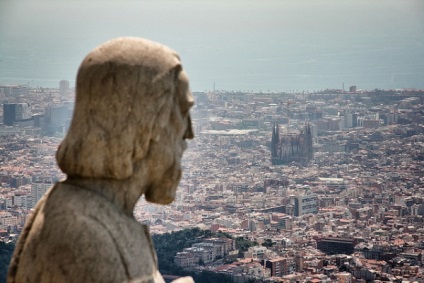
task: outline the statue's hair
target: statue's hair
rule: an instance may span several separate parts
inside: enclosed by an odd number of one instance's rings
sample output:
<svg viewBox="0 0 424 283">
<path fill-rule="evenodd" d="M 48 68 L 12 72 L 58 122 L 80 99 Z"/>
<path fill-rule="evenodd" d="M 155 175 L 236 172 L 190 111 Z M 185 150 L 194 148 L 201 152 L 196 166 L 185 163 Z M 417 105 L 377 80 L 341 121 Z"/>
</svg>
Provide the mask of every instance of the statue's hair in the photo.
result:
<svg viewBox="0 0 424 283">
<path fill-rule="evenodd" d="M 76 176 L 94 178 L 101 178 L 124 179 L 132 175 L 134 162 L 145 157 L 149 149 L 149 143 L 157 138 L 154 128 L 167 126 L 171 110 L 166 102 L 173 99 L 177 95 L 183 95 L 178 89 L 182 70 L 179 57 L 174 51 L 160 44 L 138 38 L 119 38 L 107 42 L 90 52 L 83 61 L 78 72 L 76 84 L 76 101 L 73 117 L 68 134 L 59 147 L 56 157 L 60 168 L 69 176 Z"/>
</svg>

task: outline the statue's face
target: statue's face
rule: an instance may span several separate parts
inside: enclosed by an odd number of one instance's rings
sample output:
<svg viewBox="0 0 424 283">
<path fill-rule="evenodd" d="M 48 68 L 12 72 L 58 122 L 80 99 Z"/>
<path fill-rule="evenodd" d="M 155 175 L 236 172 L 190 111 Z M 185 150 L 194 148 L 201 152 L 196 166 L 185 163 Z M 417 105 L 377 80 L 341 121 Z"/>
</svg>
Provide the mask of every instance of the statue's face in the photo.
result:
<svg viewBox="0 0 424 283">
<path fill-rule="evenodd" d="M 157 203 L 171 203 L 174 199 L 177 186 L 181 176 L 181 158 L 186 145 L 185 139 L 193 137 L 189 112 L 193 99 L 189 90 L 188 81 L 182 69 L 178 55 L 172 50 L 160 44 L 137 38 L 118 38 L 103 44 L 88 54 L 80 66 L 77 77 L 77 90 L 75 110 L 69 132 L 58 150 L 57 159 L 60 167 L 69 177 L 123 181 L 130 185 L 122 187 L 128 199 L 137 198 L 144 192 L 147 200 Z"/>
<path fill-rule="evenodd" d="M 181 175 L 181 160 L 183 152 L 187 147 L 185 139 L 189 139 L 193 138 L 193 133 L 189 111 L 190 108 L 193 104 L 193 99 L 188 87 L 188 81 L 183 70 L 179 76 L 175 94 L 173 100 L 169 100 L 169 105 L 164 107 L 170 107 L 171 111 L 168 122 L 166 127 L 159 129 L 160 137 L 156 140 L 151 142 L 148 159 L 150 163 L 150 172 L 151 184 L 145 192 L 145 196 L 148 201 L 161 204 L 170 204 L 175 198 L 176 191 Z"/>
</svg>

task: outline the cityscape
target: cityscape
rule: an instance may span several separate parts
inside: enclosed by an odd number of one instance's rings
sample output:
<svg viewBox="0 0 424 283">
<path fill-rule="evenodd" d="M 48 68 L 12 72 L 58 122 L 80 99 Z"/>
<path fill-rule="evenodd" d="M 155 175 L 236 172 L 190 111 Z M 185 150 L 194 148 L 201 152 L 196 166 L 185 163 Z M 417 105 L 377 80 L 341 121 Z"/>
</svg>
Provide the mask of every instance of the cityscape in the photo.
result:
<svg viewBox="0 0 424 283">
<path fill-rule="evenodd" d="M 200 92 L 194 91 L 195 105 L 190 112 L 196 138 L 190 140 L 182 161 L 183 173 L 175 201 L 169 206 L 150 204 L 141 198 L 134 211 L 135 219 L 148 226 L 153 237 L 190 229 L 210 230 L 210 237 L 205 237 L 172 255 L 174 264 L 183 270 L 194 272 L 207 272 L 224 275 L 235 283 L 259 282 L 312 283 L 341 282 L 346 283 L 385 282 L 424 282 L 424 89 L 381 89 L 365 90 L 353 85 L 346 89 L 329 89 L 313 91 L 269 92 L 249 92 L 217 90 Z M 70 124 L 75 95 L 69 81 L 61 80 L 56 88 L 31 87 L 27 85 L 0 85 L 0 242 L 14 243 L 37 202 L 54 184 L 66 177 L 56 165 L 55 153 Z M 163 274 L 166 280 L 173 279 L 173 274 Z M 247 242 L 248 246 L 240 247 L 240 239 Z"/>
</svg>

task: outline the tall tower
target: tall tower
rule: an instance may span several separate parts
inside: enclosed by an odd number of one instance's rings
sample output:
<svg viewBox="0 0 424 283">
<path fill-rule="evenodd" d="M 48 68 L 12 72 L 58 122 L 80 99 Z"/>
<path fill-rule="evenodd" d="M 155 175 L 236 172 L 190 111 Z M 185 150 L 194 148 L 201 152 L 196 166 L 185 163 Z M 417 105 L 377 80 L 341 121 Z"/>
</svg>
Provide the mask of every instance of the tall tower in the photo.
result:
<svg viewBox="0 0 424 283">
<path fill-rule="evenodd" d="M 272 134 L 271 147 L 271 160 L 273 165 L 279 164 L 278 163 L 279 157 L 278 155 L 280 139 L 279 134 L 279 126 L 277 122 L 274 122 Z"/>
<path fill-rule="evenodd" d="M 69 81 L 65 80 L 61 80 L 59 83 L 59 90 L 60 96 L 65 96 L 69 91 Z"/>
<path fill-rule="evenodd" d="M 311 128 L 309 122 L 308 122 L 305 127 L 305 140 L 307 152 L 307 159 L 308 161 L 312 160 L 313 156 L 313 152 L 312 135 Z"/>
<path fill-rule="evenodd" d="M 290 106 L 291 102 L 290 99 L 287 103 L 287 114 L 288 118 L 287 127 L 287 134 L 291 133 L 290 132 Z"/>
<path fill-rule="evenodd" d="M 12 126 L 16 119 L 16 104 L 10 103 L 7 103 L 3 104 L 3 123 L 8 126 Z"/>
</svg>

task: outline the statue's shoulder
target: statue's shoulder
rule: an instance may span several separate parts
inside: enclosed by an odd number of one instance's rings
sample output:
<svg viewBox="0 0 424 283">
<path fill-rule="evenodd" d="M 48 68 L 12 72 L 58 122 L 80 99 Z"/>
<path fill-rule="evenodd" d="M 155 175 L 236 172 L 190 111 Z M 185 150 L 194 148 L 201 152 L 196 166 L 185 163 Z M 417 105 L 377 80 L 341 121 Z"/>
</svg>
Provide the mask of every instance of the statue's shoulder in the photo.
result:
<svg viewBox="0 0 424 283">
<path fill-rule="evenodd" d="M 57 212 L 76 214 L 81 216 L 85 215 L 96 214 L 98 210 L 104 210 L 113 209 L 112 203 L 99 194 L 89 189 L 62 182 L 56 184 L 49 192 L 44 201 L 44 213 L 51 213 L 55 216 Z M 102 214 L 102 211 L 98 212 Z"/>
<path fill-rule="evenodd" d="M 60 227 L 66 224 L 66 228 L 73 226 L 78 230 L 84 229 L 86 232 L 93 230 L 92 233 L 99 233 L 103 230 L 107 230 L 111 236 L 116 237 L 132 239 L 134 238 L 140 241 L 140 236 L 144 236 L 146 228 L 134 219 L 125 214 L 114 205 L 111 200 L 95 191 L 85 188 L 65 183 L 57 183 L 43 202 L 43 218 Z M 95 225 L 89 225 L 86 227 L 80 227 L 85 223 L 89 223 L 94 221 Z M 99 224 L 103 229 L 97 229 Z"/>
<path fill-rule="evenodd" d="M 109 205 L 107 200 L 95 193 L 58 182 L 43 198 L 36 207 L 32 218 L 28 225 L 26 235 L 20 238 L 18 245 L 22 248 L 14 254 L 13 269 L 9 274 L 9 282 L 125 282 L 130 278 L 146 278 L 149 283 L 156 269 L 155 259 L 145 227 L 139 224 L 134 226 L 125 222 L 125 216 L 113 213 L 113 205 Z M 144 258 L 144 261 L 133 261 L 134 258 Z M 27 274 L 31 274 L 30 279 Z"/>
</svg>

